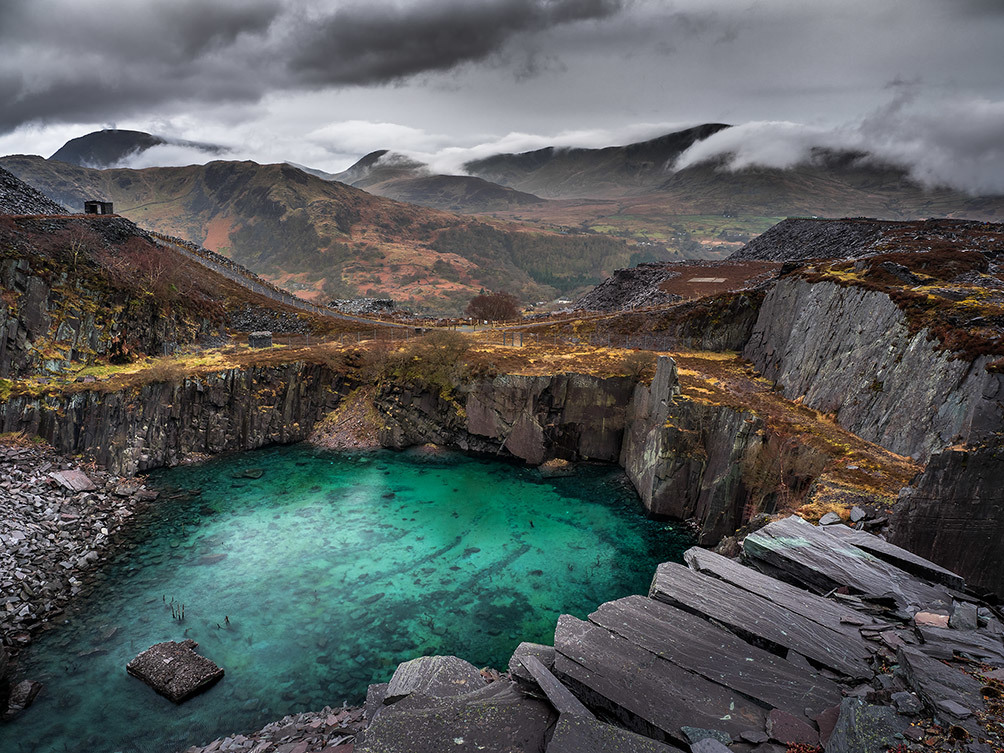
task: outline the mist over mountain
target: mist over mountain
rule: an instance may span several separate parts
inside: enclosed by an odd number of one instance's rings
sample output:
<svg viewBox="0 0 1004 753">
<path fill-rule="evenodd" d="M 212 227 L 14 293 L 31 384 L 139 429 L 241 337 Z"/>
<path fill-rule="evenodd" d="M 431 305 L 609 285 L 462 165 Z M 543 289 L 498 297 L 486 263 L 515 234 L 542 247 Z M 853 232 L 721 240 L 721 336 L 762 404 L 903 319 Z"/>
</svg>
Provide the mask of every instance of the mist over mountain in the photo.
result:
<svg viewBox="0 0 1004 753">
<path fill-rule="evenodd" d="M 225 149 L 215 145 L 165 138 L 141 131 L 112 129 L 108 129 L 87 134 L 70 140 L 54 153 L 49 159 L 84 167 L 99 168 L 121 167 L 128 166 L 146 153 L 154 150 L 153 160 L 157 160 L 156 148 L 166 147 L 159 156 L 163 160 L 166 156 L 165 151 L 175 152 L 171 159 L 165 160 L 164 164 L 174 164 L 176 152 L 194 152 L 196 158 L 203 157 L 207 160 L 223 153 Z"/>
</svg>

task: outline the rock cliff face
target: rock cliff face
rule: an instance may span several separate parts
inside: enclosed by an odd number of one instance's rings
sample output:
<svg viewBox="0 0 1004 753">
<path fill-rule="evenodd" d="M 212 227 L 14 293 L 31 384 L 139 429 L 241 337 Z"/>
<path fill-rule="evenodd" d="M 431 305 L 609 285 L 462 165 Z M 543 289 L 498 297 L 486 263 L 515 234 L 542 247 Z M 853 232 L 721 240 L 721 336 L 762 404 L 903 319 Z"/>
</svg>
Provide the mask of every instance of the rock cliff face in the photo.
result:
<svg viewBox="0 0 1004 753">
<path fill-rule="evenodd" d="M 771 450 L 769 433 L 762 421 L 751 414 L 708 403 L 700 403 L 681 397 L 675 361 L 661 356 L 652 385 L 644 385 L 625 377 L 605 378 L 573 374 L 550 376 L 502 376 L 466 385 L 460 398 L 450 400 L 437 393 L 392 386 L 377 397 L 377 407 L 385 423 L 381 438 L 383 445 L 400 448 L 428 442 L 520 459 L 534 466 L 553 458 L 615 462 L 625 468 L 647 511 L 656 516 L 697 521 L 702 544 L 713 544 L 740 527 L 751 493 L 744 475 L 747 469 L 755 466 L 760 454 Z"/>
<path fill-rule="evenodd" d="M 27 259 L 0 259 L 0 290 L 8 291 L 10 299 L 0 301 L 0 377 L 17 377 L 40 370 L 58 372 L 74 364 L 78 367 L 96 356 L 106 356 L 124 347 L 155 355 L 164 343 L 189 342 L 216 329 L 208 319 L 197 320 L 166 312 L 154 301 L 142 301 L 120 293 L 93 290 L 64 282 L 53 285 L 36 273 Z"/>
<path fill-rule="evenodd" d="M 851 431 L 898 453 L 926 460 L 932 454 L 958 441 L 981 442 L 1004 425 L 1004 375 L 986 371 L 987 357 L 966 361 L 936 348 L 925 329 L 911 336 L 904 316 L 894 302 L 883 293 L 824 282 L 814 284 L 795 277 L 785 277 L 767 295 L 744 353 L 768 379 L 775 380 L 791 400 L 803 396 L 805 404 L 824 413 L 835 413 L 839 424 Z"/>
<path fill-rule="evenodd" d="M 891 541 L 962 575 L 970 585 L 985 589 L 1004 599 L 1004 452 L 998 444 L 969 449 L 950 449 L 934 455 L 923 474 L 901 493 L 892 521 Z"/>
<path fill-rule="evenodd" d="M 466 385 L 462 399 L 448 400 L 438 394 L 392 386 L 380 395 L 376 404 L 387 422 L 381 439 L 385 446 L 400 447 L 428 442 L 454 446 L 467 450 L 502 453 L 535 465 L 556 457 L 568 460 L 596 460 L 616 462 L 619 457 L 627 410 L 636 381 L 626 377 L 600 378 L 576 374 L 562 374 L 554 376 L 504 375 Z"/>
<path fill-rule="evenodd" d="M 620 462 L 641 496 L 647 510 L 656 515 L 681 519 L 695 519 L 700 522 L 700 544 L 712 545 L 741 526 L 744 504 L 749 496 L 742 477 L 744 460 L 759 451 L 763 445 L 764 423 L 752 415 L 725 407 L 674 399 L 679 392 L 675 364 L 670 358 L 662 357 L 651 386 L 637 385 L 628 416 L 628 429 L 621 449 Z"/>
<path fill-rule="evenodd" d="M 303 441 L 318 420 L 335 407 L 347 389 L 341 379 L 320 366 L 296 363 L 284 366 L 235 369 L 177 383 L 154 383 L 135 390 L 106 393 L 94 391 L 40 398 L 15 397 L 0 406 L 0 431 L 21 431 L 44 438 L 62 453 L 82 454 L 120 475 L 178 463 L 191 454 L 253 449 L 270 444 Z"/>
</svg>

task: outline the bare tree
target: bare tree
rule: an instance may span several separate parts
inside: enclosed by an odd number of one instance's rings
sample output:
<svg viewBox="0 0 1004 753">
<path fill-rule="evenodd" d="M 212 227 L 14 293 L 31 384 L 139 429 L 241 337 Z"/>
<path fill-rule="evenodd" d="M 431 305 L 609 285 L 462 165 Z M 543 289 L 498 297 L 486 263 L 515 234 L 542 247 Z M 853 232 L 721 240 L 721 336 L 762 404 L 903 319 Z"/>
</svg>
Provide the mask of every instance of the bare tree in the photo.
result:
<svg viewBox="0 0 1004 753">
<path fill-rule="evenodd" d="M 495 292 L 476 295 L 468 305 L 466 311 L 469 315 L 479 319 L 491 321 L 502 321 L 520 318 L 520 308 L 519 301 L 513 294 L 502 292 Z"/>
</svg>

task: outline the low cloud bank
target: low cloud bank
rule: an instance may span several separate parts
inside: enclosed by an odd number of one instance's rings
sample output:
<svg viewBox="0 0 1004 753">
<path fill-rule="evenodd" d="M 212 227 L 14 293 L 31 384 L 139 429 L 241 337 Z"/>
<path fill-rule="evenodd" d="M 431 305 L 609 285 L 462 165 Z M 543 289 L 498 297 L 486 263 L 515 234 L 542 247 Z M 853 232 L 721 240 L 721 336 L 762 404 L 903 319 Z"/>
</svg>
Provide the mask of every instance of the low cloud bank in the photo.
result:
<svg viewBox="0 0 1004 753">
<path fill-rule="evenodd" d="M 786 169 L 809 162 L 817 148 L 864 153 L 862 161 L 895 165 L 906 170 L 913 179 L 928 187 L 945 186 L 975 194 L 1004 194 L 1004 102 L 964 96 L 922 101 L 906 96 L 902 96 L 859 121 L 832 128 L 820 128 L 790 122 L 766 121 L 746 123 L 715 134 L 687 150 L 673 166 L 678 170 L 714 159 L 724 161 L 724 169 L 735 170 L 756 166 Z"/>
</svg>

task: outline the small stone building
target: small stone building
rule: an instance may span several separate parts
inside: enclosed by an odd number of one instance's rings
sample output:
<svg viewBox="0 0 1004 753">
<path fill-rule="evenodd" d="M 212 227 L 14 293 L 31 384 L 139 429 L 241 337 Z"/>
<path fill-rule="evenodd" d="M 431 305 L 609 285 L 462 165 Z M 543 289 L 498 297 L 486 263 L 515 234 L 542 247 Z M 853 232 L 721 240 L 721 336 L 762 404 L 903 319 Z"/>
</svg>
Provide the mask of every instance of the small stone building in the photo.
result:
<svg viewBox="0 0 1004 753">
<path fill-rule="evenodd" d="M 113 203 L 104 201 L 91 200 L 84 202 L 84 214 L 109 215 L 113 214 Z"/>
</svg>

